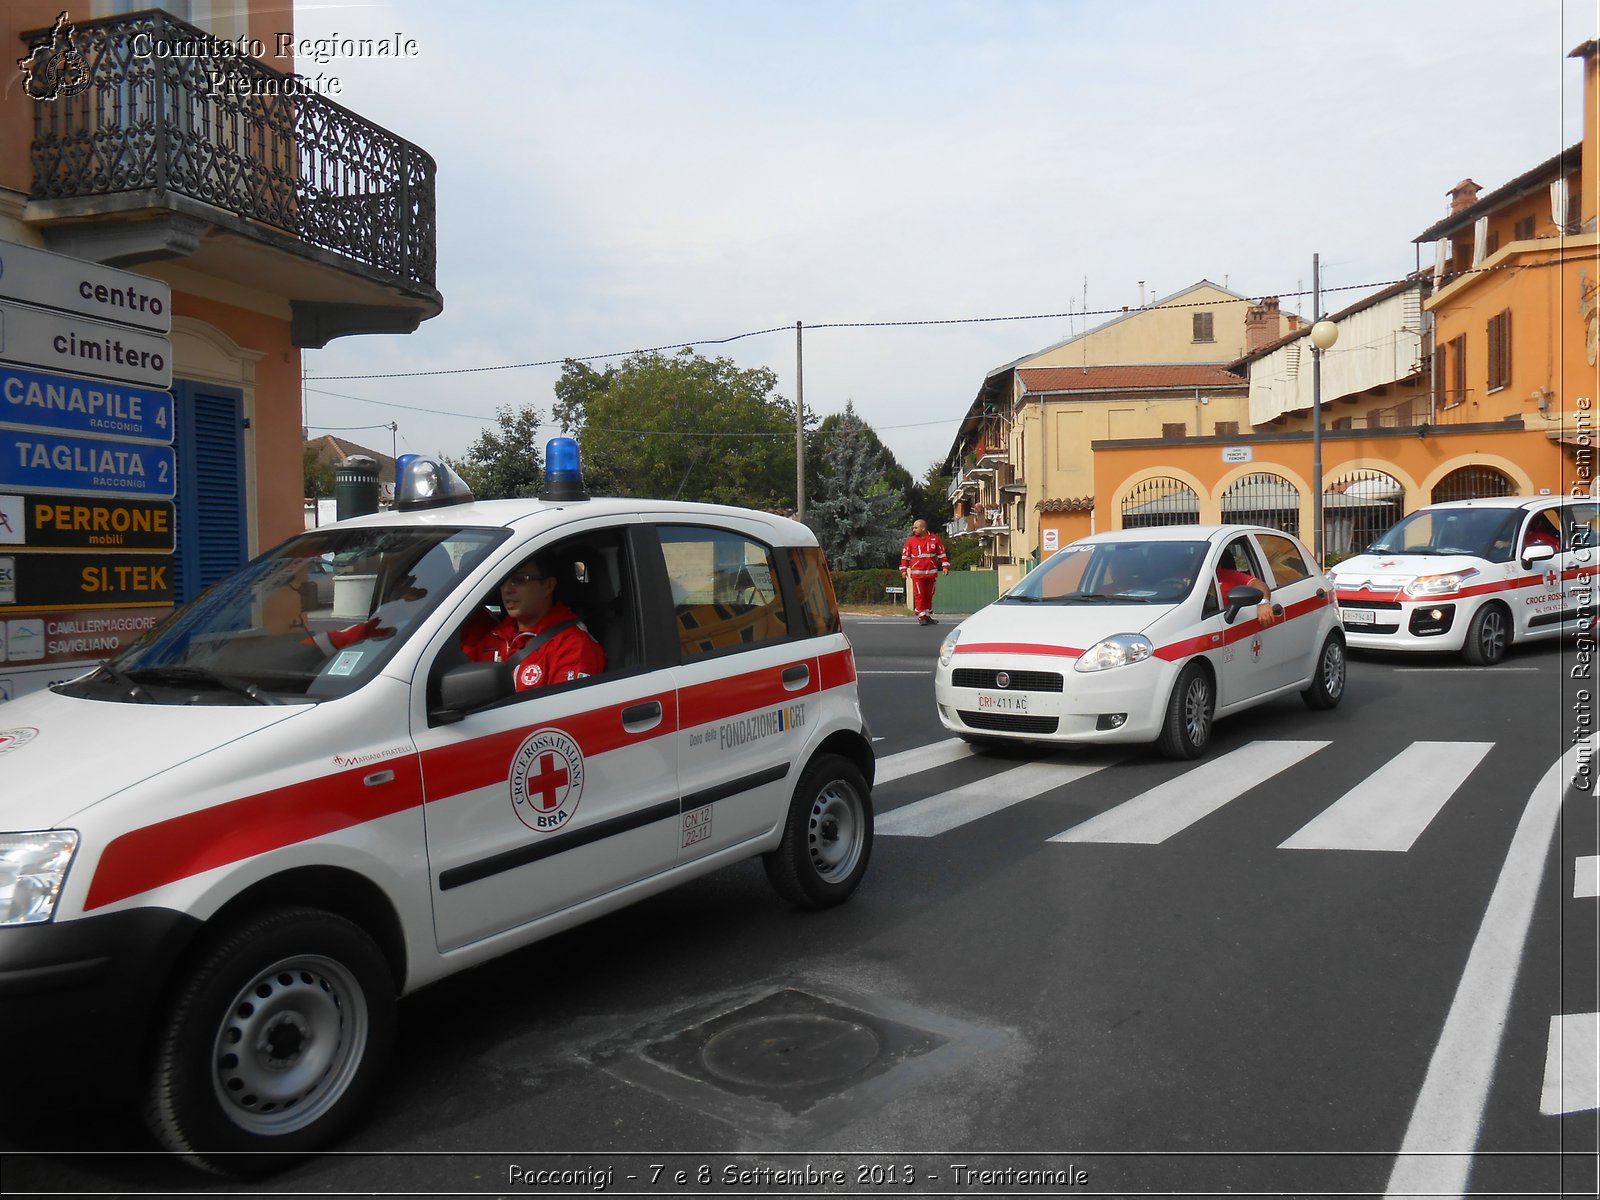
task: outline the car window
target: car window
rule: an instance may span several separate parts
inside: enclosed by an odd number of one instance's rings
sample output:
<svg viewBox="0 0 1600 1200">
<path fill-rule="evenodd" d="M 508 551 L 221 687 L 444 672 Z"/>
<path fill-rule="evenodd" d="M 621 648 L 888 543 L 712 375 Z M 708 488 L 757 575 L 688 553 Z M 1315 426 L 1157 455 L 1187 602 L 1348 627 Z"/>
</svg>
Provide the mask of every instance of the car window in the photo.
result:
<svg viewBox="0 0 1600 1200">
<path fill-rule="evenodd" d="M 1524 551 L 1533 546 L 1545 546 L 1555 550 L 1560 550 L 1563 544 L 1561 511 L 1555 505 L 1533 512 L 1523 530 L 1521 545 Z"/>
<path fill-rule="evenodd" d="M 1487 508 L 1419 509 L 1389 529 L 1369 547 L 1369 554 L 1472 555 L 1493 562 L 1506 562 L 1511 558 L 1522 513 L 1519 509 Z"/>
<path fill-rule="evenodd" d="M 684 660 L 771 643 L 788 638 L 787 618 L 775 568 L 773 552 L 769 547 L 727 530 L 695 526 L 661 526 L 658 531 L 671 587 L 681 655 Z"/>
<path fill-rule="evenodd" d="M 1267 560 L 1274 585 L 1279 587 L 1309 578 L 1311 573 L 1300 550 L 1290 538 L 1280 535 L 1261 534 L 1257 539 Z"/>
<path fill-rule="evenodd" d="M 802 624 L 806 635 L 821 636 L 839 632 L 841 626 L 836 597 L 823 552 L 819 547 L 800 547 L 788 549 L 790 564 L 795 576 L 799 595 Z"/>
<path fill-rule="evenodd" d="M 1233 571 L 1248 576 L 1253 576 L 1267 583 L 1267 578 L 1247 537 L 1241 536 L 1230 541 L 1223 551 L 1209 584 L 1209 589 L 1202 614 L 1208 616 L 1222 611 L 1226 602 L 1226 590 L 1220 581 L 1224 571 Z"/>
<path fill-rule="evenodd" d="M 1191 593 L 1207 548 L 1206 543 L 1130 537 L 1126 540 L 1079 543 L 1063 548 L 1018 582 L 999 602 L 1009 603 L 1110 604 L 1176 604 Z"/>
<path fill-rule="evenodd" d="M 1569 504 L 1562 510 L 1564 521 L 1564 544 L 1573 550 L 1591 549 L 1600 544 L 1600 504 L 1591 501 Z"/>
</svg>

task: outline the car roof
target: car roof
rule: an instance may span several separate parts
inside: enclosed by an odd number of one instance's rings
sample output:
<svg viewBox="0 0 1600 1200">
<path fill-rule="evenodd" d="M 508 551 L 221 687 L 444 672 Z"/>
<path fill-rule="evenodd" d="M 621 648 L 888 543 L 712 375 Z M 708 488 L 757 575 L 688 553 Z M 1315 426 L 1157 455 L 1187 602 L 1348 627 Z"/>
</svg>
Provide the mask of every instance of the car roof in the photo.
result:
<svg viewBox="0 0 1600 1200">
<path fill-rule="evenodd" d="M 402 511 L 392 509 L 338 522 L 339 527 L 383 526 L 392 527 L 424 526 L 523 527 L 530 521 L 547 521 L 552 526 L 581 518 L 631 520 L 639 516 L 663 518 L 696 518 L 727 521 L 741 520 L 766 526 L 775 545 L 806 546 L 818 544 L 813 531 L 804 524 L 780 514 L 724 505 L 636 498 L 595 498 L 575 501 L 552 501 L 531 499 L 476 500 L 469 503 Z"/>
<path fill-rule="evenodd" d="M 1553 504 L 1560 505 L 1586 503 L 1594 503 L 1593 497 L 1577 495 L 1551 494 L 1535 496 L 1497 496 L 1455 501 L 1441 502 L 1424 506 L 1415 511 L 1426 511 L 1477 508 L 1501 508 L 1505 509 L 1526 508 Z"/>
<path fill-rule="evenodd" d="M 1092 534 L 1076 540 L 1074 544 L 1097 544 L 1109 542 L 1148 541 L 1152 542 L 1211 541 L 1247 533 L 1256 534 L 1283 535 L 1284 531 L 1266 526 L 1242 524 L 1190 524 L 1116 530 Z"/>
</svg>

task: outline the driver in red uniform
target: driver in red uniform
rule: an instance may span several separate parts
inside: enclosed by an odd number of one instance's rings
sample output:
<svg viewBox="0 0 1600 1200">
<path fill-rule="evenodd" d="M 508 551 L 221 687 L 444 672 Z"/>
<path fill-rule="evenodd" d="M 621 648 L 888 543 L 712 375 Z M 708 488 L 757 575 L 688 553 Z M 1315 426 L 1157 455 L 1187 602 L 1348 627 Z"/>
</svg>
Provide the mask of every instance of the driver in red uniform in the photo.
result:
<svg viewBox="0 0 1600 1200">
<path fill-rule="evenodd" d="M 501 598 L 507 616 L 496 624 L 486 611 L 473 615 L 461 632 L 461 648 L 468 658 L 477 661 L 508 661 L 515 664 L 515 686 L 519 691 L 590 676 L 605 671 L 605 653 L 570 607 L 554 598 L 556 579 L 535 556 L 522 563 L 501 585 Z"/>
</svg>

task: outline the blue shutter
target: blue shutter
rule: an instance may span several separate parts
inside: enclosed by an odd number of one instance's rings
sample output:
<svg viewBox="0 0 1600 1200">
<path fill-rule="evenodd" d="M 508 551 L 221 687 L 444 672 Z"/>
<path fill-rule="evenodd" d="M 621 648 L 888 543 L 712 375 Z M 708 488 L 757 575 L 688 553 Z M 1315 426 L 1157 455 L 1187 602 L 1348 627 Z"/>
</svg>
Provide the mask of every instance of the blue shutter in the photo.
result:
<svg viewBox="0 0 1600 1200">
<path fill-rule="evenodd" d="M 183 603 L 243 563 L 246 558 L 246 519 L 243 452 L 243 392 L 182 379 L 173 381 L 176 407 L 175 441 L 178 469 L 174 579 L 176 599 Z"/>
</svg>

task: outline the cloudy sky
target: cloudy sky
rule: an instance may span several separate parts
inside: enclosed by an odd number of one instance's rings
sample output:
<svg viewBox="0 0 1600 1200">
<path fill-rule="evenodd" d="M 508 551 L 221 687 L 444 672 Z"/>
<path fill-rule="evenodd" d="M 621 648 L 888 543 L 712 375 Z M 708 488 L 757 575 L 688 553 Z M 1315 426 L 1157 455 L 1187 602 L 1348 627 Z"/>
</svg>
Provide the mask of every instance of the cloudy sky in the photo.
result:
<svg viewBox="0 0 1600 1200">
<path fill-rule="evenodd" d="M 1581 68 L 1567 51 L 1600 33 L 1598 0 L 1344 0 L 1323 6 L 1109 0 L 800 0 L 756 4 L 718 0 L 300 3 L 295 4 L 298 37 L 403 35 L 417 42 L 416 58 L 297 64 L 341 77 L 343 103 L 424 148 L 438 161 L 438 281 L 446 309 L 410 337 L 351 337 L 304 355 L 307 424 L 388 451 L 394 419 L 398 449 L 461 455 L 504 403 L 549 412 L 557 365 L 463 374 L 419 374 L 719 339 L 779 326 L 784 330 L 699 349 L 774 370 L 785 397 L 796 392 L 795 324 L 923 322 L 1052 314 L 1038 319 L 807 330 L 803 347 L 806 406 L 826 415 L 852 401 L 914 475 L 947 453 L 958 422 L 988 370 L 1107 319 L 1106 313 L 1205 279 L 1307 311 L 1313 252 L 1334 309 L 1416 267 L 1414 236 L 1448 211 L 1447 189 L 1468 176 L 1490 190 L 1581 139 Z M 407 378 L 326 378 L 403 372 Z"/>
</svg>

